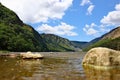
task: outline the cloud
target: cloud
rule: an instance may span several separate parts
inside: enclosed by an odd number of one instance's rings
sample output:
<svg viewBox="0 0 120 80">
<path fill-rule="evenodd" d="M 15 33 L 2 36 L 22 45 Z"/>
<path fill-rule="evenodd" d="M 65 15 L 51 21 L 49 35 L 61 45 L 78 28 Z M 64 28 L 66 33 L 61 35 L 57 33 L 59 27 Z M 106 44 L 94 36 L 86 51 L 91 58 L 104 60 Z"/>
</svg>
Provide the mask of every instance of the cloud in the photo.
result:
<svg viewBox="0 0 120 80">
<path fill-rule="evenodd" d="M 97 33 L 98 35 L 99 31 L 95 29 L 94 29 L 97 25 L 95 23 L 91 23 L 89 26 L 87 23 L 83 29 L 83 31 L 85 31 L 87 35 L 91 35 L 96 36 Z"/>
<path fill-rule="evenodd" d="M 87 15 L 92 15 L 92 12 L 95 6 L 96 5 L 92 5 L 94 4 L 89 0 L 81 0 L 83 1 L 79 4 L 82 6 L 89 5 L 89 7 L 87 9 Z"/>
<path fill-rule="evenodd" d="M 109 27 L 105 26 L 107 25 L 100 24 L 102 25 L 98 26 L 100 34 L 101 33 L 105 33 L 110 31 Z"/>
<path fill-rule="evenodd" d="M 90 5 L 87 10 L 87 15 L 92 15 L 92 12 L 95 6 L 94 5 Z"/>
<path fill-rule="evenodd" d="M 87 23 L 83 29 L 84 32 L 88 35 L 98 37 L 102 34 L 104 34 L 110 31 L 109 27 L 107 27 L 107 26 L 102 24 L 100 25 L 96 25 L 95 23 L 91 23 L 89 26 Z"/>
<path fill-rule="evenodd" d="M 117 4 L 115 7 L 116 10 L 119 11 L 120 11 L 120 4 Z"/>
<path fill-rule="evenodd" d="M 114 27 L 120 26 L 120 4 L 116 4 L 115 9 L 115 10 L 110 12 L 100 20 L 101 24 L 99 25 L 94 24 L 96 23 L 91 23 L 90 25 L 86 24 L 84 28 L 83 27 L 83 31 L 88 35 L 95 36 L 97 37 L 101 35 L 99 34 L 104 34 L 108 32 L 112 29 L 114 29 L 111 27 L 115 26 Z"/>
<path fill-rule="evenodd" d="M 43 24 L 35 29 L 37 30 L 37 31 L 41 33 L 41 32 L 51 34 L 63 35 L 62 36 L 64 35 L 71 36 L 77 36 L 78 34 L 72 31 L 75 27 L 67 24 L 63 22 L 61 22 L 61 24 L 57 26 L 51 26 L 47 24 Z"/>
<path fill-rule="evenodd" d="M 57 19 L 63 19 L 61 18 L 65 15 L 65 11 L 72 5 L 73 0 L 1 0 L 0 2 L 7 7 L 14 11 L 20 18 L 23 22 L 28 23 L 35 23 L 42 22 L 46 22 L 50 19 L 56 20 Z"/>
<path fill-rule="evenodd" d="M 120 25 L 120 4 L 118 4 L 115 6 L 115 10 L 108 13 L 106 17 L 105 15 L 101 20 L 101 23 L 107 25 L 112 25 L 116 26 Z"/>
<path fill-rule="evenodd" d="M 79 4 L 82 6 L 86 5 L 87 4 L 92 4 L 90 0 L 81 0 L 83 1 Z"/>
</svg>

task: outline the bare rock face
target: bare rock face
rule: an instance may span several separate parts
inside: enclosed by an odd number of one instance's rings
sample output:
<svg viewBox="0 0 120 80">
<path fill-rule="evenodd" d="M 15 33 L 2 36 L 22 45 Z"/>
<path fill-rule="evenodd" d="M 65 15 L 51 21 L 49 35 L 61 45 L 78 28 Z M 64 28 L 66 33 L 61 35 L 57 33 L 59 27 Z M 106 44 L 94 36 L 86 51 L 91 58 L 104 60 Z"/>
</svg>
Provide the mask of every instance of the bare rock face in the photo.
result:
<svg viewBox="0 0 120 80">
<path fill-rule="evenodd" d="M 100 47 L 96 48 L 94 48 L 88 51 L 84 58 L 82 62 L 82 65 L 86 65 L 99 66 L 107 67 L 120 66 L 120 51 L 118 51 L 106 48 Z"/>
<path fill-rule="evenodd" d="M 102 36 L 102 40 L 107 39 L 114 39 L 120 37 L 120 26 L 112 30 L 106 34 Z"/>
<path fill-rule="evenodd" d="M 28 52 L 26 53 L 21 53 L 20 56 L 24 59 L 40 59 L 44 57 L 40 54 L 38 53 L 36 53 Z"/>
</svg>

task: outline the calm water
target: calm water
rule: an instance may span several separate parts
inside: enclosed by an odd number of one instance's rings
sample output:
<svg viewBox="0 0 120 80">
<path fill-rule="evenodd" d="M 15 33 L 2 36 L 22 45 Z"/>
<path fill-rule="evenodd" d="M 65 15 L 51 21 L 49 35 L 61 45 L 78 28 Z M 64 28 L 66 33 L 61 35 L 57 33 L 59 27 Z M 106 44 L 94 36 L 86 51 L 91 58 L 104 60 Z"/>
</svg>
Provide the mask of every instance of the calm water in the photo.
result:
<svg viewBox="0 0 120 80">
<path fill-rule="evenodd" d="M 61 56 L 61 54 L 51 54 L 43 59 L 41 60 L 23 60 L 12 58 L 0 57 L 0 80 L 120 80 L 120 71 L 119 69 L 100 71 L 102 70 L 96 70 L 87 68 L 83 69 L 81 65 L 81 62 L 84 55 L 78 54 L 72 55 L 75 53 L 71 53 L 69 54 L 71 55 L 67 55 L 70 53 L 66 53 L 67 54 Z M 58 55 L 60 57 L 55 57 Z M 44 54 L 47 55 L 49 54 Z M 51 56 L 54 55 L 56 56 Z"/>
</svg>

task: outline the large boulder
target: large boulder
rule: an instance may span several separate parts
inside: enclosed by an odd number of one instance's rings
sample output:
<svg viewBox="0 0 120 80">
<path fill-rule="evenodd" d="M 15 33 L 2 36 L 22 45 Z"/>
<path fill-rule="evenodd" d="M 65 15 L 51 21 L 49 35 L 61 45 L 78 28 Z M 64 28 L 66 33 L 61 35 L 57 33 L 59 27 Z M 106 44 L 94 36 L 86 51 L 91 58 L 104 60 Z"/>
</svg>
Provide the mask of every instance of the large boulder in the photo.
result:
<svg viewBox="0 0 120 80">
<path fill-rule="evenodd" d="M 24 59 L 40 59 L 44 57 L 40 54 L 38 53 L 36 53 L 28 52 L 26 53 L 20 53 L 20 56 Z"/>
<path fill-rule="evenodd" d="M 98 68 L 98 66 L 101 67 L 116 67 L 120 66 L 120 51 L 118 51 L 106 48 L 102 47 L 96 47 L 98 48 L 94 48 L 88 51 L 84 58 L 82 62 L 82 66 L 83 65 L 97 66 Z"/>
</svg>

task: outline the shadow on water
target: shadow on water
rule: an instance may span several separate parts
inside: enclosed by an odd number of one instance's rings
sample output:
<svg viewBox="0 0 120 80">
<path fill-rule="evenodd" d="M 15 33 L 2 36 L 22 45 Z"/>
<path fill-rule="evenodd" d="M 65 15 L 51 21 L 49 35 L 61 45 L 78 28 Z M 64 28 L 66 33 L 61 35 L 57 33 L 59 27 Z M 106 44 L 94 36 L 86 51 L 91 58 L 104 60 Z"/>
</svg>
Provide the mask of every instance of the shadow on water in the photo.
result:
<svg viewBox="0 0 120 80">
<path fill-rule="evenodd" d="M 86 80 L 120 80 L 120 69 L 114 69 L 104 70 L 100 70 L 89 67 L 85 67 L 84 65 L 84 68 L 86 76 Z"/>
</svg>

